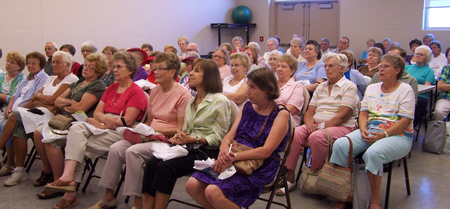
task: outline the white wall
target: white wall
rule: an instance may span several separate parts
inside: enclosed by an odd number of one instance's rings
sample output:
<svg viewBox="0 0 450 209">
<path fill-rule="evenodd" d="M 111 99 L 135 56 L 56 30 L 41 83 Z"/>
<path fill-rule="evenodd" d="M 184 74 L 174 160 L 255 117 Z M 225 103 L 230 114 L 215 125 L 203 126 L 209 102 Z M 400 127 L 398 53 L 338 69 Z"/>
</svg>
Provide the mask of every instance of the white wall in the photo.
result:
<svg viewBox="0 0 450 209">
<path fill-rule="evenodd" d="M 3 51 L 4 56 L 0 60 L 0 68 L 4 70 L 6 53 L 12 50 L 19 51 L 23 56 L 32 51 L 39 51 L 44 53 L 44 46 L 47 41 L 53 41 L 60 46 L 68 43 L 74 45 L 77 51 L 74 59 L 79 62 L 83 61 L 80 50 L 81 44 L 86 41 L 93 41 L 100 51 L 108 44 L 120 48 L 140 47 L 142 43 L 147 42 L 153 45 L 154 49 L 162 51 L 165 44 L 171 44 L 177 46 L 177 38 L 182 35 L 189 37 L 190 41 L 200 45 L 200 54 L 205 54 L 217 47 L 217 30 L 211 29 L 210 23 L 232 22 L 231 17 L 231 10 L 237 6 L 237 0 L 114 0 L 81 0 L 71 1 L 49 0 L 24 0 L 18 1 L 0 0 L 0 47 Z M 232 38 L 232 34 L 224 34 L 223 40 Z M 251 0 L 252 4 L 256 4 L 256 0 Z"/>
<path fill-rule="evenodd" d="M 442 45 L 442 52 L 445 53 L 445 51 L 450 45 L 450 31 L 422 31 L 422 20 L 424 0 L 360 0 L 340 0 L 340 35 L 350 37 L 350 48 L 355 52 L 355 56 L 359 57 L 363 51 L 367 49 L 366 42 L 369 38 L 374 38 L 376 42 L 380 42 L 387 37 L 400 43 L 402 48 L 406 50 L 408 54 L 412 54 L 408 44 L 412 39 L 417 38 L 421 40 L 424 35 L 428 33 L 435 34 L 436 39 L 440 41 Z"/>
<path fill-rule="evenodd" d="M 252 12 L 252 16 L 251 23 L 255 23 L 257 24 L 255 29 L 250 29 L 250 41 L 256 42 L 260 45 L 261 49 L 260 53 L 261 55 L 268 50 L 266 42 L 269 37 L 269 10 L 270 0 L 239 0 L 237 5 L 244 5 L 248 7 Z M 264 36 L 264 41 L 260 43 L 260 36 Z M 243 38 L 245 39 L 245 34 L 243 34 Z"/>
</svg>

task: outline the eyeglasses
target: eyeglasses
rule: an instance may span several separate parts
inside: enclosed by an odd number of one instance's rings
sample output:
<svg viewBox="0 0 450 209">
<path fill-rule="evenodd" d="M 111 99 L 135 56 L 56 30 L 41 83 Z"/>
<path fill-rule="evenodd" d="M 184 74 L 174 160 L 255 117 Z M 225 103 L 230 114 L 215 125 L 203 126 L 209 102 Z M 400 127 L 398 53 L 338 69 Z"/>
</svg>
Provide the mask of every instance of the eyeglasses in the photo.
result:
<svg viewBox="0 0 450 209">
<path fill-rule="evenodd" d="M 231 68 L 236 67 L 243 66 L 239 64 L 231 64 L 230 66 Z"/>
<path fill-rule="evenodd" d="M 415 53 L 415 56 L 427 56 L 425 54 L 421 53 Z"/>
<path fill-rule="evenodd" d="M 51 64 L 54 65 L 59 65 L 64 64 L 62 62 L 58 61 L 52 61 Z"/>
<path fill-rule="evenodd" d="M 380 70 L 381 68 L 385 69 L 390 68 L 394 68 L 394 66 L 382 65 L 380 65 Z"/>
<path fill-rule="evenodd" d="M 155 70 L 161 71 L 162 70 L 168 70 L 169 68 L 160 67 L 156 67 Z"/>
<path fill-rule="evenodd" d="M 16 64 L 18 63 L 13 60 L 6 59 L 5 61 L 7 62 L 5 63 Z"/>
<path fill-rule="evenodd" d="M 119 65 L 114 65 L 113 68 L 115 69 L 116 68 L 120 70 L 121 68 L 125 68 L 125 66 Z"/>
<path fill-rule="evenodd" d="M 349 43 L 340 41 L 339 43 L 345 45 L 347 45 Z"/>
<path fill-rule="evenodd" d="M 46 51 L 49 51 L 55 49 L 52 47 L 48 48 L 43 49 Z"/>
<path fill-rule="evenodd" d="M 89 65 L 83 64 L 83 69 L 89 70 L 93 71 L 94 70 L 94 66 L 93 65 Z"/>
<path fill-rule="evenodd" d="M 35 66 L 39 64 L 32 62 L 26 63 L 27 66 Z"/>
<path fill-rule="evenodd" d="M 83 53 L 87 52 L 88 53 L 92 51 L 90 50 L 81 50 L 82 54 Z"/>
<path fill-rule="evenodd" d="M 213 58 L 225 59 L 226 58 L 218 55 L 214 55 Z"/>
<path fill-rule="evenodd" d="M 278 65 L 277 68 L 286 69 L 290 69 L 290 67 L 286 65 Z"/>
</svg>

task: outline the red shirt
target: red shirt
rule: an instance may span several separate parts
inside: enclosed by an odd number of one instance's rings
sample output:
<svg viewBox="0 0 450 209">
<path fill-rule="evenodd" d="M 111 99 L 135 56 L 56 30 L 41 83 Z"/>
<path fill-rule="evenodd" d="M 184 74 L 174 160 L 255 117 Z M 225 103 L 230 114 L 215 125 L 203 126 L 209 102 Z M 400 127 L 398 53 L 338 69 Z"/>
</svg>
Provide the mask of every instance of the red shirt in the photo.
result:
<svg viewBox="0 0 450 209">
<path fill-rule="evenodd" d="M 73 75 L 78 75 L 79 69 L 81 66 L 81 64 L 77 62 L 76 62 L 74 63 L 73 64 L 71 69 L 71 73 L 75 74 Z"/>
<path fill-rule="evenodd" d="M 122 116 L 126 114 L 126 109 L 129 107 L 136 107 L 141 111 L 136 119 L 137 122 L 141 120 L 146 109 L 148 105 L 147 98 L 143 90 L 139 86 L 134 83 L 129 87 L 122 93 L 116 93 L 120 83 L 112 83 L 106 90 L 101 99 L 105 104 L 104 109 L 104 113 L 111 113 L 119 115 L 123 110 Z"/>
</svg>

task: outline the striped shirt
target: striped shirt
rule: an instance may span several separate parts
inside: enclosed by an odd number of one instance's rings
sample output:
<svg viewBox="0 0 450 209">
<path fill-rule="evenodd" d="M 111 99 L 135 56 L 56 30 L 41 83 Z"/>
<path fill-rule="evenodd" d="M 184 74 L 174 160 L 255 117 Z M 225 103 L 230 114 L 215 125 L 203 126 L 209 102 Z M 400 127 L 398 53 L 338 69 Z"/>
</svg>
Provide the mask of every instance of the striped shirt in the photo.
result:
<svg viewBox="0 0 450 209">
<path fill-rule="evenodd" d="M 383 93 L 381 90 L 382 83 L 370 84 L 366 90 L 364 98 L 361 104 L 361 111 L 368 111 L 369 114 L 368 119 L 368 129 L 385 131 L 398 121 L 403 117 L 411 119 L 414 119 L 415 102 L 415 95 L 410 85 L 403 83 L 393 92 L 389 93 Z M 413 128 L 413 124 L 412 121 L 403 133 L 398 135 L 400 135 L 412 140 Z"/>
<path fill-rule="evenodd" d="M 310 105 L 315 106 L 316 108 L 315 114 L 313 117 L 314 121 L 320 123 L 327 122 L 331 119 L 337 115 L 338 111 L 341 106 L 345 106 L 351 108 L 353 111 L 351 117 L 341 125 L 344 126 L 351 127 L 355 127 L 356 123 L 356 119 L 358 115 L 358 110 L 357 106 L 360 101 L 357 93 L 357 89 L 356 85 L 352 82 L 348 80 L 343 76 L 338 82 L 333 85 L 330 95 L 328 89 L 329 85 L 329 81 L 322 83 L 318 86 L 314 92 Z"/>
</svg>

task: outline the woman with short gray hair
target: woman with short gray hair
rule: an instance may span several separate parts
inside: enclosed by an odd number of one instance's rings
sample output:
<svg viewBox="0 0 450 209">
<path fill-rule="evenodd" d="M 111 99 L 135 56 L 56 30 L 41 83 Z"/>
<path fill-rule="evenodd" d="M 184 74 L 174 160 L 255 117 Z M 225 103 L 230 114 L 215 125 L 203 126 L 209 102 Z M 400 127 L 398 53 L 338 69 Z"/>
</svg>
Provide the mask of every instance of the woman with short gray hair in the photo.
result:
<svg viewBox="0 0 450 209">
<path fill-rule="evenodd" d="M 376 47 L 370 47 L 368 50 L 366 65 L 364 65 L 358 68 L 359 71 L 364 75 L 372 78 L 379 70 L 379 65 L 382 55 L 382 50 Z"/>
<path fill-rule="evenodd" d="M 306 62 L 306 61 L 303 57 L 303 42 L 302 40 L 298 38 L 293 38 L 290 43 L 290 47 L 288 51 L 291 54 L 299 61 L 297 62 Z"/>
</svg>

